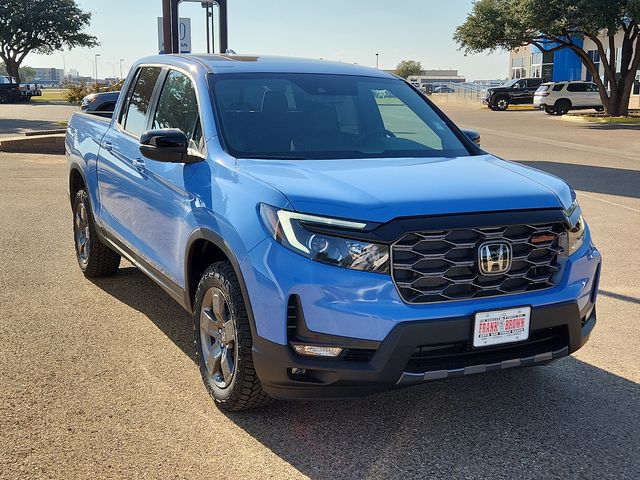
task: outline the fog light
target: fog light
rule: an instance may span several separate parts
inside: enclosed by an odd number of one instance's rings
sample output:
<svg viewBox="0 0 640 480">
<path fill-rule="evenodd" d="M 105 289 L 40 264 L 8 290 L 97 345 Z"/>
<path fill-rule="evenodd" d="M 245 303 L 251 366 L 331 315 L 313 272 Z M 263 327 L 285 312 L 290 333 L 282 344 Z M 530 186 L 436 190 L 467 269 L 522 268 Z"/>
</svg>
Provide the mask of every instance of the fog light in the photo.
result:
<svg viewBox="0 0 640 480">
<path fill-rule="evenodd" d="M 292 344 L 293 349 L 297 354 L 305 356 L 333 357 L 337 357 L 341 354 L 343 349 L 339 347 L 318 346 L 314 345 Z"/>
</svg>

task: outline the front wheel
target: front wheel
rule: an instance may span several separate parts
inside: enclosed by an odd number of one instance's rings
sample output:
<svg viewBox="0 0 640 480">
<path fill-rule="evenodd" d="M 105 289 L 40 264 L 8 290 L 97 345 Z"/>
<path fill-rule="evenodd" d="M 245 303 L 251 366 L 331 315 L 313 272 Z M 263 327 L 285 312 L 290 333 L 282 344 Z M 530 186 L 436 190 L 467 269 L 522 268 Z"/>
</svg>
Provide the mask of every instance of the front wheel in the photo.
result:
<svg viewBox="0 0 640 480">
<path fill-rule="evenodd" d="M 505 111 L 508 109 L 509 105 L 509 99 L 505 97 L 499 97 L 495 102 L 494 108 L 498 111 Z"/>
<path fill-rule="evenodd" d="M 227 411 L 239 411 L 261 406 L 270 400 L 263 390 L 253 364 L 252 349 L 253 341 L 247 311 L 239 282 L 234 270 L 228 261 L 213 263 L 204 273 L 198 287 L 196 294 L 194 314 L 194 333 L 197 357 L 202 378 L 208 392 L 220 409 Z"/>
</svg>

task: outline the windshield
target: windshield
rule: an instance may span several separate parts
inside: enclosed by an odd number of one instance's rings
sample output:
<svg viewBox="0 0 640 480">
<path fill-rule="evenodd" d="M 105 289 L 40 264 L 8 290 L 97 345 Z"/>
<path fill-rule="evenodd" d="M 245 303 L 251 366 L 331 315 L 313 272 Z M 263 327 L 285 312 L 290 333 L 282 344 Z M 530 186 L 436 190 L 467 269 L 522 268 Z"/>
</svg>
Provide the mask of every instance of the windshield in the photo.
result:
<svg viewBox="0 0 640 480">
<path fill-rule="evenodd" d="M 521 80 L 519 79 L 513 79 L 503 85 L 501 86 L 508 88 L 512 87 L 514 85 Z"/>
<path fill-rule="evenodd" d="M 443 120 L 422 97 L 401 80 L 353 76 L 314 74 L 214 74 L 214 96 L 225 145 L 229 153 L 239 158 L 336 159 L 379 157 L 438 157 L 469 156 L 469 152 Z"/>
</svg>

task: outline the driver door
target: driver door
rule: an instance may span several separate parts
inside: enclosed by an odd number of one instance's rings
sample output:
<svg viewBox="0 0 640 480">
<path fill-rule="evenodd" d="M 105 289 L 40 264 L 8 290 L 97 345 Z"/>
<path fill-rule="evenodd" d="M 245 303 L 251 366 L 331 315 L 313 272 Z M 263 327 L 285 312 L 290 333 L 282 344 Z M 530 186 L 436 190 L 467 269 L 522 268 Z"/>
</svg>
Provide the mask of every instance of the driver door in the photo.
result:
<svg viewBox="0 0 640 480">
<path fill-rule="evenodd" d="M 178 286 L 184 286 L 184 245 L 191 230 L 185 226 L 191 211 L 193 197 L 189 195 L 187 185 L 200 163 L 167 163 L 142 157 L 138 168 L 139 176 L 131 194 L 131 202 L 135 220 L 130 226 L 134 237 L 141 241 L 140 247 L 144 255 L 154 267 Z M 147 129 L 180 129 L 190 141 L 191 150 L 201 154 L 205 158 L 205 147 L 196 90 L 192 79 L 180 71 L 171 69 L 165 69 L 159 81 L 159 89 L 151 106 Z"/>
</svg>

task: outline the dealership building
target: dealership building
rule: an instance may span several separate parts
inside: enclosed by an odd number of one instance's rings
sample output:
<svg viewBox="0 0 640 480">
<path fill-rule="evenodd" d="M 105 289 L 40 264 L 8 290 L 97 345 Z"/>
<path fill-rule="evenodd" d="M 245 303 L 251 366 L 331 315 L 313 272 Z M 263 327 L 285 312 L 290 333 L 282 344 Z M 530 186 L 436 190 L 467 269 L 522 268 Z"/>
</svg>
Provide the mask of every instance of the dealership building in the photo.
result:
<svg viewBox="0 0 640 480">
<path fill-rule="evenodd" d="M 509 64 L 509 79 L 531 77 L 542 78 L 546 81 L 570 81 L 574 80 L 593 81 L 591 74 L 582 63 L 579 57 L 571 49 L 562 49 L 550 53 L 541 51 L 537 47 L 530 45 L 510 51 Z M 595 64 L 599 66 L 601 78 L 605 81 L 604 74 L 604 68 L 601 63 L 596 44 L 591 39 L 574 38 L 573 41 L 587 52 Z M 636 79 L 630 103 L 630 108 L 640 108 L 640 69 L 636 75 Z M 620 66 L 621 48 L 623 36 L 623 32 L 619 31 L 615 38 L 616 54 L 618 61 L 617 67 L 619 72 Z M 600 39 L 604 45 L 608 45 L 608 37 L 603 35 Z"/>
</svg>

